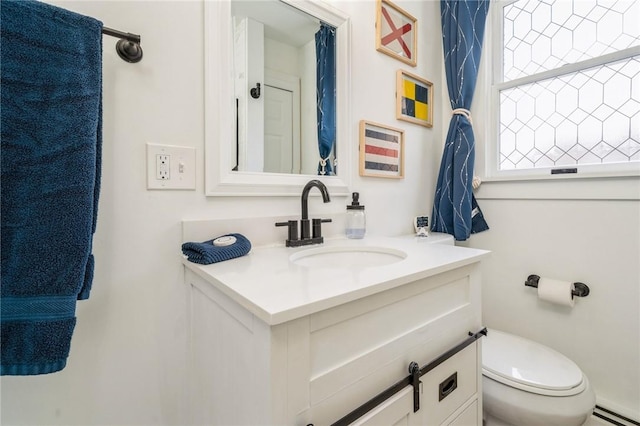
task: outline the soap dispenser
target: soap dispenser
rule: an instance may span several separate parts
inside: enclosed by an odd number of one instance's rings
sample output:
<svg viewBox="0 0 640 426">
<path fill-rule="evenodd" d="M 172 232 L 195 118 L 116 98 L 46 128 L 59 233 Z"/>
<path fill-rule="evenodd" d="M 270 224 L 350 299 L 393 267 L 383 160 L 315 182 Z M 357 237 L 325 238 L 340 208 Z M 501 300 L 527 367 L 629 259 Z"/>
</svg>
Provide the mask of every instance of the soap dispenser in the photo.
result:
<svg viewBox="0 0 640 426">
<path fill-rule="evenodd" d="M 346 237 L 353 239 L 360 239 L 364 237 L 366 229 L 365 207 L 359 203 L 359 192 L 352 192 L 352 203 L 346 207 L 347 211 L 346 226 Z"/>
</svg>

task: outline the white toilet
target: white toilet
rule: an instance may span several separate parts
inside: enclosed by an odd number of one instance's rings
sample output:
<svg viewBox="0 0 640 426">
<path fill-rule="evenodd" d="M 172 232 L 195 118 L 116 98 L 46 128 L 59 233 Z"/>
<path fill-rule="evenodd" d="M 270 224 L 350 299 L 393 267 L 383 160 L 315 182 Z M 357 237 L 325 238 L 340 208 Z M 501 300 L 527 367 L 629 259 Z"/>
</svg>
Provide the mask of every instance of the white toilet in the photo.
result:
<svg viewBox="0 0 640 426">
<path fill-rule="evenodd" d="M 586 376 L 575 363 L 563 355 L 543 345 L 518 336 L 496 330 L 490 329 L 482 342 L 483 384 L 483 418 L 485 426 L 576 426 L 584 424 L 590 416 L 595 406 L 595 394 Z"/>
</svg>

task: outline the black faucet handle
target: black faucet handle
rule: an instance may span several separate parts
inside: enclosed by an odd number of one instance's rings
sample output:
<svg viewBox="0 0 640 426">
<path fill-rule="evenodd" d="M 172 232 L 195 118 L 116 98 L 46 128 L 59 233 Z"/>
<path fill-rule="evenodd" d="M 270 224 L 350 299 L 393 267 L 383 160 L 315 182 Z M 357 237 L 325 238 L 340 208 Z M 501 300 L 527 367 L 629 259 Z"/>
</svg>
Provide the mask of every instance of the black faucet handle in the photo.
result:
<svg viewBox="0 0 640 426">
<path fill-rule="evenodd" d="M 289 220 L 286 222 L 277 222 L 276 221 L 275 226 L 287 226 L 288 228 L 288 233 L 287 240 L 289 241 L 293 241 L 298 240 L 298 225 L 296 220 Z"/>
<path fill-rule="evenodd" d="M 327 223 L 332 222 L 332 219 L 312 219 L 312 238 L 318 238 L 322 237 L 321 228 L 321 223 Z"/>
</svg>

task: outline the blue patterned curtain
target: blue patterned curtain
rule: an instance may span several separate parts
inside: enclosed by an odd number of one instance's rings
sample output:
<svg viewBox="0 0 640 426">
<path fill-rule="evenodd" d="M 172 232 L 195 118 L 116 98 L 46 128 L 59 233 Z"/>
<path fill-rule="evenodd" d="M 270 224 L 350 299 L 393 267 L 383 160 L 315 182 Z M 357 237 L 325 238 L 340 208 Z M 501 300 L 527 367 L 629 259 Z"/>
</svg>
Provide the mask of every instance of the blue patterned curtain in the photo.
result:
<svg viewBox="0 0 640 426">
<path fill-rule="evenodd" d="M 489 0 L 440 0 L 445 69 L 450 100 L 454 112 L 447 135 L 436 188 L 431 230 L 451 234 L 459 241 L 464 241 L 473 233 L 489 229 L 473 195 L 472 187 L 475 153 L 475 143 L 469 110 L 475 88 L 481 54 L 485 23 L 489 6 Z"/>
<path fill-rule="evenodd" d="M 335 172 L 329 160 L 335 143 L 336 127 L 336 66 L 335 43 L 335 28 L 321 22 L 321 27 L 315 36 L 316 56 L 317 98 L 317 120 L 318 140 L 320 159 L 318 170 L 318 175 L 333 175 Z"/>
</svg>

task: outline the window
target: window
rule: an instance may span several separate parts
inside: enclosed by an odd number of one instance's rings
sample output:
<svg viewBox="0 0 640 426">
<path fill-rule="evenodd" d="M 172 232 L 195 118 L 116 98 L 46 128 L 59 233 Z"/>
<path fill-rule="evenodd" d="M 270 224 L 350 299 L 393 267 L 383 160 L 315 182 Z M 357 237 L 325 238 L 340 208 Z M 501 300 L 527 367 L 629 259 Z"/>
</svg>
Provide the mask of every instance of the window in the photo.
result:
<svg viewBox="0 0 640 426">
<path fill-rule="evenodd" d="M 498 73 L 494 74 L 494 99 L 499 105 L 496 131 L 498 143 L 494 168 L 502 175 L 516 172 L 522 174 L 576 173 L 580 171 L 609 173 L 640 169 L 640 24 L 640 2 L 629 0 L 519 0 L 493 3 L 501 30 L 493 39 L 494 52 L 499 52 Z"/>
</svg>

